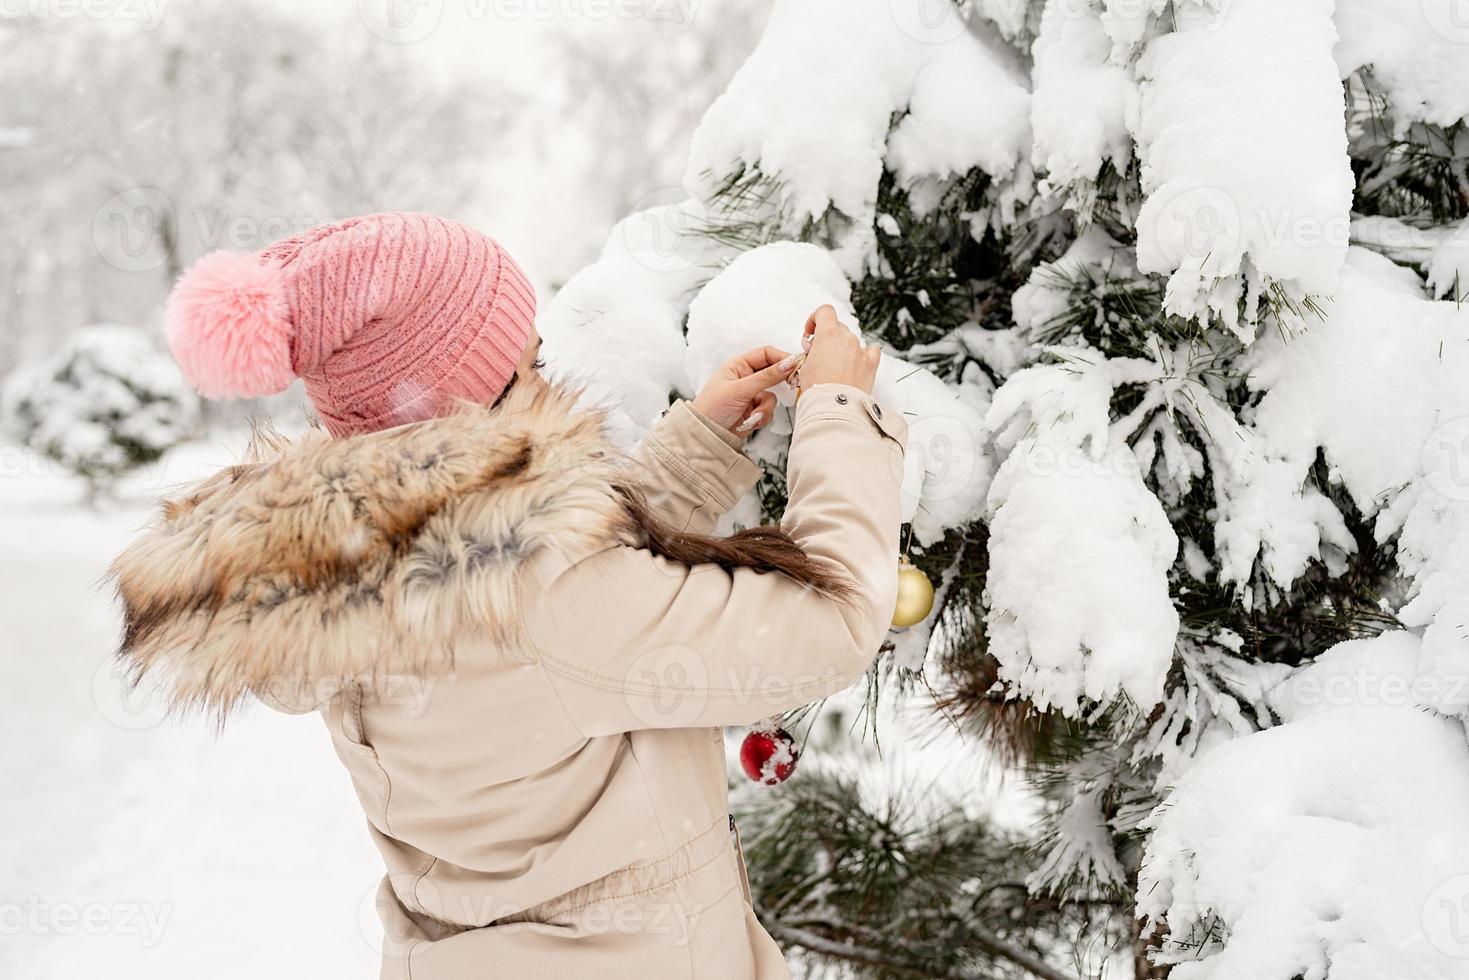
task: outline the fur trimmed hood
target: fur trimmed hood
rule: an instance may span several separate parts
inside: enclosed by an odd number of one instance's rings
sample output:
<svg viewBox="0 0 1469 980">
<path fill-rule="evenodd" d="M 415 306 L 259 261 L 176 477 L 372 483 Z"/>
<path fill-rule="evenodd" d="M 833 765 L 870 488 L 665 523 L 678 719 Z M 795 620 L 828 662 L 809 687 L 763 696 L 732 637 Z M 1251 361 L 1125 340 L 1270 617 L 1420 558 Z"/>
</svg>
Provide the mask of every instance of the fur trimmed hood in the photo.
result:
<svg viewBox="0 0 1469 980">
<path fill-rule="evenodd" d="M 505 644 L 516 630 L 515 579 L 522 560 L 545 545 L 576 551 L 639 541 L 637 517 L 622 484 L 624 459 L 605 438 L 601 415 L 578 408 L 574 391 L 520 386 L 494 408 L 468 406 L 456 415 L 336 441 L 318 433 L 294 443 L 269 434 L 257 436 L 246 463 L 232 467 L 164 502 L 161 515 L 116 561 L 111 569 L 126 613 L 121 655 L 135 679 L 154 673 L 166 676 L 176 708 L 203 707 L 222 717 L 248 693 L 307 710 L 349 680 L 434 671 L 451 666 L 456 641 L 472 635 Z"/>
</svg>

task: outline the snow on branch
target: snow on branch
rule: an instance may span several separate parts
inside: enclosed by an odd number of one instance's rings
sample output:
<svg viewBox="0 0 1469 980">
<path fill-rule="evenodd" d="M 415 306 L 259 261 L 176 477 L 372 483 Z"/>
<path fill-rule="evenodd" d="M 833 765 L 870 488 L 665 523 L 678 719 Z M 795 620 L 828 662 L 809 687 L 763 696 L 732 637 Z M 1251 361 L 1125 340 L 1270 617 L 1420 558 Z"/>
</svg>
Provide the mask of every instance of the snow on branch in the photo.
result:
<svg viewBox="0 0 1469 980">
<path fill-rule="evenodd" d="M 1276 314 L 1298 322 L 1311 297 L 1333 291 L 1346 249 L 1354 183 L 1343 126 L 1344 96 L 1332 50 L 1336 37 L 1329 0 L 1283 4 L 1270 0 L 1234 0 L 1216 12 L 1185 0 L 1174 7 L 1184 14 L 1176 30 L 1149 40 L 1138 64 L 1141 93 L 1135 128 L 1146 200 L 1137 218 L 1139 269 L 1169 276 L 1165 310 L 1189 318 L 1216 316 L 1246 344 L 1254 338 L 1263 305 Z"/>
<path fill-rule="evenodd" d="M 1001 676 L 1038 706 L 1077 715 L 1123 695 L 1144 712 L 1160 701 L 1180 621 L 1170 599 L 1167 573 L 1177 554 L 1177 538 L 1157 498 L 1144 484 L 1137 460 L 1125 441 L 1112 437 L 1109 406 L 1116 385 L 1148 379 L 1158 366 L 1147 361 L 1102 359 L 1099 355 L 1068 351 L 1064 362 L 1017 371 L 997 394 L 985 421 L 1002 447 L 1011 446 L 989 492 L 990 568 L 986 593 L 990 651 L 1001 663 Z"/>
<path fill-rule="evenodd" d="M 976 167 L 997 178 L 1012 177 L 1025 159 L 1030 142 L 1028 81 L 1022 63 L 985 22 L 965 23 L 957 7 L 914 0 L 812 0 L 778 5 L 758 47 L 705 116 L 693 138 L 686 185 L 697 198 L 708 203 L 721 194 L 732 174 L 755 172 L 778 183 L 775 211 L 786 216 L 788 237 L 795 237 L 797 224 L 816 220 L 832 210 L 849 219 L 851 236 L 841 249 L 844 268 L 854 273 L 870 253 L 878 187 L 886 163 L 907 183 L 962 174 Z M 895 114 L 903 116 L 889 136 Z"/>
</svg>

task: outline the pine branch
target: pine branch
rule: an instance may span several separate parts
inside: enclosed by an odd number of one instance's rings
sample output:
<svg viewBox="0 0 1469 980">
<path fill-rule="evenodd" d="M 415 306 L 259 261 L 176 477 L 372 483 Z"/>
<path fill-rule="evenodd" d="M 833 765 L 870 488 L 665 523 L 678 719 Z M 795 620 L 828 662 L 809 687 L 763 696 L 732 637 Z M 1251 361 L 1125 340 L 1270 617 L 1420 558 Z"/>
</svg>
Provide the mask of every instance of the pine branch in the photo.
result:
<svg viewBox="0 0 1469 980">
<path fill-rule="evenodd" d="M 873 966 L 904 975 L 942 980 L 991 980 L 990 974 L 959 967 L 937 974 L 928 969 L 921 970 L 892 960 L 890 956 L 869 947 L 829 939 L 809 930 L 814 927 L 860 937 L 863 941 L 887 949 L 902 947 L 890 937 L 848 925 L 838 926 L 818 920 L 804 920 L 794 924 L 775 924 L 768 927 L 773 934 L 791 943 L 821 954 Z M 964 938 L 967 945 L 972 945 L 988 955 L 1014 964 L 1041 980 L 1076 980 L 1076 978 L 1053 968 L 1037 957 L 996 937 L 971 927 Z"/>
<path fill-rule="evenodd" d="M 772 936 L 785 942 L 831 958 L 878 968 L 893 974 L 918 978 L 932 978 L 937 976 L 928 969 L 921 970 L 893 962 L 886 956 L 877 951 L 827 939 L 804 929 L 783 925 L 776 922 L 765 922 L 766 928 Z M 957 977 L 953 972 L 947 972 L 942 977 Z"/>
</svg>

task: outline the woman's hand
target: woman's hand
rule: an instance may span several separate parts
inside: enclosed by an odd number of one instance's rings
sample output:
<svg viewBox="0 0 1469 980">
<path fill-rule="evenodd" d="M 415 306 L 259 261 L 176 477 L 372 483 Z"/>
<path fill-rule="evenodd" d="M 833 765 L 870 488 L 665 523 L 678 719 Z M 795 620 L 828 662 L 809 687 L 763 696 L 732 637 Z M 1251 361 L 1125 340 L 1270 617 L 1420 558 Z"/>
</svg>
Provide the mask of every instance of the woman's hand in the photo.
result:
<svg viewBox="0 0 1469 980">
<path fill-rule="evenodd" d="M 741 438 L 748 436 L 771 421 L 777 401 L 770 388 L 785 381 L 800 361 L 800 357 L 772 346 L 766 346 L 748 351 L 726 362 L 704 386 L 691 404 L 707 418 Z"/>
<path fill-rule="evenodd" d="M 771 345 L 753 349 L 726 362 L 703 387 L 692 403 L 704 416 L 739 437 L 747 437 L 770 422 L 777 402 L 770 388 L 789 380 L 798 367 L 802 387 L 825 383 L 847 384 L 871 394 L 881 356 L 880 347 L 864 347 L 857 335 L 838 321 L 834 307 L 824 304 L 807 320 L 803 342 L 806 355 L 792 354 Z"/>
<path fill-rule="evenodd" d="M 849 385 L 871 394 L 882 352 L 879 346 L 864 347 L 856 334 L 838 320 L 835 309 L 829 305 L 823 305 L 806 322 L 803 344 L 809 351 L 799 370 L 799 384 L 803 388 L 825 383 L 836 383 Z"/>
</svg>

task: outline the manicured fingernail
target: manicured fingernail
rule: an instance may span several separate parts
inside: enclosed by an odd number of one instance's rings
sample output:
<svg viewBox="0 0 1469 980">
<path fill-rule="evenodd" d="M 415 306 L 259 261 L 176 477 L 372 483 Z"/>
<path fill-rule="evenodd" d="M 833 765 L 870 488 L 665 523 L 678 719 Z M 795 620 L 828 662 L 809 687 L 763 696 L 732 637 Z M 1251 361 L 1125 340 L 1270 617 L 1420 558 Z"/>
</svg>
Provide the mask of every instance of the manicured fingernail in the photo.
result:
<svg viewBox="0 0 1469 980">
<path fill-rule="evenodd" d="M 801 356 L 799 353 L 793 353 L 784 358 L 778 365 L 778 369 L 782 372 L 788 371 L 795 367 L 799 361 Z"/>
<path fill-rule="evenodd" d="M 747 432 L 754 428 L 760 422 L 763 417 L 763 413 L 757 411 L 738 425 L 735 431 L 739 433 Z"/>
<path fill-rule="evenodd" d="M 802 343 L 803 348 L 809 351 L 815 336 L 807 335 L 803 336 Z"/>
</svg>

